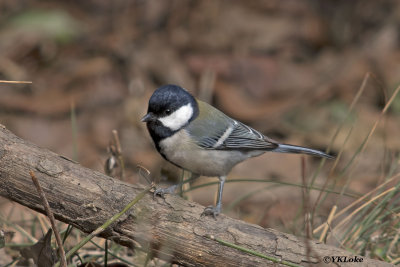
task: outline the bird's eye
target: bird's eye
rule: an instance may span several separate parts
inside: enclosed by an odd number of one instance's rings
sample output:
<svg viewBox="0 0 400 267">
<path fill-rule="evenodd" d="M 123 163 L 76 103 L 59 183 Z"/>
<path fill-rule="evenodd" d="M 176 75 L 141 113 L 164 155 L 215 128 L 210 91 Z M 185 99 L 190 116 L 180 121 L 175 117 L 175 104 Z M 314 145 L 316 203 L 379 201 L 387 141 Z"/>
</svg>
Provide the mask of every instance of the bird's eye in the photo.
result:
<svg viewBox="0 0 400 267">
<path fill-rule="evenodd" d="M 166 109 L 165 112 L 166 115 L 170 115 L 171 114 L 171 110 L 170 109 Z"/>
</svg>

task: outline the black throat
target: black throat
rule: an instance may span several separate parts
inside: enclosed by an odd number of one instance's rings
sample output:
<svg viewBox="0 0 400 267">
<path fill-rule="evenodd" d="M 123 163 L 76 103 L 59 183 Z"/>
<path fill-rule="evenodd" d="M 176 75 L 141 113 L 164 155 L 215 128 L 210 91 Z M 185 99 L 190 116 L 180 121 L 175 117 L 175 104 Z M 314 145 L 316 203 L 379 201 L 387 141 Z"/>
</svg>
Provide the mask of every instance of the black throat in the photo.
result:
<svg viewBox="0 0 400 267">
<path fill-rule="evenodd" d="M 160 121 L 156 120 L 157 121 L 152 121 L 147 123 L 147 128 L 150 134 L 155 145 L 157 150 L 161 153 L 159 144 L 162 140 L 171 136 L 180 130 L 178 130 L 174 131 L 169 128 L 164 126 Z"/>
</svg>

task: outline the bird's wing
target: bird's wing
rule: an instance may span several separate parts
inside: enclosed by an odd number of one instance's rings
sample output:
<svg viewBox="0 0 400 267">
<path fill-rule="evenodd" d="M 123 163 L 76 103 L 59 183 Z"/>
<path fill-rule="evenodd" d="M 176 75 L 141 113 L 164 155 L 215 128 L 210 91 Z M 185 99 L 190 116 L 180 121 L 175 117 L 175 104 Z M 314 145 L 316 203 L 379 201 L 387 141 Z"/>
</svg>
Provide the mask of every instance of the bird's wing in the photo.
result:
<svg viewBox="0 0 400 267">
<path fill-rule="evenodd" d="M 213 148 L 220 150 L 271 150 L 277 148 L 278 144 L 254 129 L 240 122 L 233 120 L 230 128 L 225 132 L 225 137 L 223 134 L 220 138 L 218 144 Z"/>
<path fill-rule="evenodd" d="M 194 138 L 199 146 L 205 149 L 226 150 L 241 150 L 245 151 L 252 150 L 272 150 L 278 147 L 278 143 L 250 127 L 233 119 L 205 103 L 199 101 L 200 111 L 200 118 L 202 121 L 201 126 L 197 126 L 193 123 L 187 130 Z M 209 115 L 204 113 L 212 111 Z M 206 109 L 202 106 L 208 105 Z M 211 119 L 203 119 L 205 118 L 213 118 Z"/>
</svg>

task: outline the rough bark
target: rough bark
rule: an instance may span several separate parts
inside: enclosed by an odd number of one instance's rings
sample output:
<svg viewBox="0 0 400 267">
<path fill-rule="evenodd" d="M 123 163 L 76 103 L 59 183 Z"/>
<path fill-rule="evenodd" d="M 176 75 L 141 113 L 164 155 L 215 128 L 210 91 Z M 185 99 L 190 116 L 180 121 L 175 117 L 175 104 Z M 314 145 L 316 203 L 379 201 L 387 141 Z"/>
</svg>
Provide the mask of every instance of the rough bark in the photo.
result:
<svg viewBox="0 0 400 267">
<path fill-rule="evenodd" d="M 349 252 L 314 241 L 307 241 L 292 235 L 250 224 L 221 215 L 216 220 L 209 217 L 200 217 L 204 207 L 175 196 L 167 196 L 163 199 L 148 194 L 134 206 L 126 216 L 103 232 L 101 236 L 115 241 L 123 245 L 132 247 L 137 246 L 152 250 L 153 255 L 186 266 L 270 266 L 275 265 L 271 261 L 251 255 L 223 245 L 205 236 L 209 235 L 264 254 L 301 265 L 327 265 L 321 261 L 324 256 L 352 256 Z M 83 167 L 76 163 L 52 152 L 38 147 L 17 137 L 0 124 L 0 195 L 44 214 L 40 198 L 32 182 L 29 171 L 34 171 L 42 186 L 56 219 L 74 226 L 87 233 L 91 232 L 113 215 L 121 210 L 142 190 L 144 186 L 127 184 L 102 174 Z M 362 266 L 390 266 L 388 264 L 363 257 Z M 312 250 L 307 256 L 307 246 Z M 347 263 L 353 267 L 355 263 Z"/>
</svg>

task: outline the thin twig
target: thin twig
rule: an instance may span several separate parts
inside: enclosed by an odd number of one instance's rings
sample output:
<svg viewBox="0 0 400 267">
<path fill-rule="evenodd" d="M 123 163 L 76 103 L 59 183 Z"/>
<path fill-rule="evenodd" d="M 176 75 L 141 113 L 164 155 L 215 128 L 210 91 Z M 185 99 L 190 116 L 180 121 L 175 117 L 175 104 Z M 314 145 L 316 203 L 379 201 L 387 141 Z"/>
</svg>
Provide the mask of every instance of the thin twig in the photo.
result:
<svg viewBox="0 0 400 267">
<path fill-rule="evenodd" d="M 144 178 L 147 182 L 149 184 L 153 183 L 152 182 L 150 178 L 150 171 L 143 166 L 139 165 L 137 165 L 137 170 L 140 176 Z"/>
<path fill-rule="evenodd" d="M 0 80 L 0 83 L 4 83 L 17 84 L 32 84 L 32 81 L 14 81 Z"/>
<path fill-rule="evenodd" d="M 117 177 L 121 180 L 124 180 L 125 176 L 125 166 L 122 154 L 122 151 L 119 139 L 117 130 L 112 130 L 112 139 L 109 144 L 107 148 L 107 153 L 108 151 L 109 156 L 106 161 L 104 166 L 104 170 L 107 175 L 113 177 Z"/>
<path fill-rule="evenodd" d="M 35 186 L 43 203 L 46 212 L 49 219 L 56 238 L 56 241 L 58 245 L 58 250 L 61 261 L 61 265 L 62 267 L 66 267 L 67 265 L 65 254 L 63 247 L 63 246 L 60 235 L 57 229 L 54 216 L 51 210 L 48 202 L 44 192 L 40 185 L 40 184 L 33 171 L 30 171 L 30 175 Z"/>
<path fill-rule="evenodd" d="M 331 223 L 336 212 L 338 206 L 334 205 L 327 219 L 325 227 L 324 226 L 323 231 L 319 239 L 320 242 L 323 242 L 325 240 L 326 234 L 329 228 L 329 225 L 331 225 Z"/>
<path fill-rule="evenodd" d="M 112 130 L 113 137 L 114 143 L 116 147 L 117 157 L 120 164 L 121 172 L 121 180 L 123 181 L 125 177 L 125 168 L 124 161 L 122 155 L 122 151 L 119 139 L 117 130 L 113 129 L 115 130 Z"/>
<path fill-rule="evenodd" d="M 311 246 L 310 241 L 312 238 L 312 227 L 311 223 L 310 204 L 310 194 L 309 196 L 310 191 L 307 186 L 306 179 L 306 163 L 305 158 L 303 155 L 301 158 L 301 172 L 302 182 L 304 186 L 302 191 L 303 193 L 303 203 L 304 219 L 306 235 L 305 246 L 306 244 L 306 254 L 308 262 L 311 262 L 311 256 L 312 250 Z"/>
<path fill-rule="evenodd" d="M 122 151 L 119 139 L 117 130 L 113 129 L 115 130 L 112 130 L 113 137 L 114 141 L 117 151 L 118 154 L 121 154 L 122 152 Z"/>
</svg>

